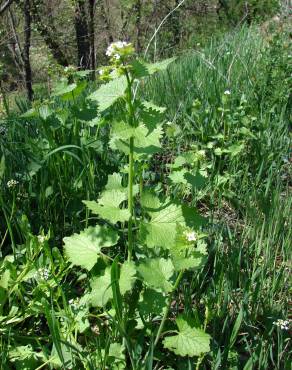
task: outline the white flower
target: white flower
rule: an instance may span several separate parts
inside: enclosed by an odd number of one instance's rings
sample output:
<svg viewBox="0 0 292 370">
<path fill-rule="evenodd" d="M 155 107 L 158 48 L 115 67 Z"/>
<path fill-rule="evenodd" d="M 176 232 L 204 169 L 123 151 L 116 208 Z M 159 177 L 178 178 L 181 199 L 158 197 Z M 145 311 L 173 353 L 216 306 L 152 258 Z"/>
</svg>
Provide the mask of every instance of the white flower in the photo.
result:
<svg viewBox="0 0 292 370">
<path fill-rule="evenodd" d="M 12 179 L 7 182 L 7 187 L 10 188 L 14 188 L 19 182 L 16 180 Z"/>
<path fill-rule="evenodd" d="M 229 90 L 225 90 L 224 93 L 224 95 L 231 95 L 231 91 Z"/>
<path fill-rule="evenodd" d="M 289 320 L 278 319 L 277 321 L 273 322 L 274 325 L 282 329 L 283 330 L 289 330 L 289 327 L 291 320 L 287 319 Z"/>
<path fill-rule="evenodd" d="M 42 235 L 38 235 L 38 238 L 37 236 L 39 243 L 43 244 L 45 242 L 46 238 L 46 237 Z"/>
<path fill-rule="evenodd" d="M 34 274 L 35 279 L 48 280 L 49 278 L 49 270 L 45 268 L 39 268 L 35 274 L 35 276 Z"/>
<path fill-rule="evenodd" d="M 114 57 L 115 59 L 119 59 L 120 57 L 119 51 L 120 51 L 125 48 L 131 45 L 131 43 L 128 43 L 124 41 L 116 41 L 118 42 L 114 42 L 109 45 L 106 51 L 106 55 L 109 57 Z"/>
<path fill-rule="evenodd" d="M 104 73 L 104 70 L 100 69 L 98 72 L 101 77 Z"/>
<path fill-rule="evenodd" d="M 195 232 L 193 231 L 188 232 L 187 230 L 186 232 L 185 230 L 184 235 L 189 242 L 195 241 L 197 240 L 197 236 Z"/>
</svg>

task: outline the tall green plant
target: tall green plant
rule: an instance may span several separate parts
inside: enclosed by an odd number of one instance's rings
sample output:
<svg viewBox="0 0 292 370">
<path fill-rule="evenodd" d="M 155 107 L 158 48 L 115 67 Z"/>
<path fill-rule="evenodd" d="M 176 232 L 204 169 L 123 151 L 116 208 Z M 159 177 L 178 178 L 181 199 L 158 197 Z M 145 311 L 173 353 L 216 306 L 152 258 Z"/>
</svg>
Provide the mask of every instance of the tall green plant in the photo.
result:
<svg viewBox="0 0 292 370">
<path fill-rule="evenodd" d="M 97 200 L 84 200 L 86 207 L 99 217 L 98 225 L 89 227 L 78 234 L 64 238 L 65 252 L 70 262 L 87 270 L 90 281 L 91 291 L 85 295 L 89 304 L 111 319 L 118 332 L 117 344 L 126 348 L 133 369 L 150 366 L 155 348 L 163 337 L 163 347 L 178 355 L 191 357 L 199 356 L 209 351 L 210 336 L 204 332 L 200 326 L 184 315 L 175 317 L 177 328 L 171 335 L 165 330 L 176 293 L 186 270 L 194 270 L 201 269 L 206 258 L 206 246 L 203 240 L 206 235 L 201 232 L 205 220 L 194 209 L 176 199 L 168 198 L 155 185 L 151 187 L 144 179 L 143 170 L 155 153 L 162 151 L 164 108 L 138 98 L 137 89 L 144 85 L 144 80 L 159 71 L 166 69 L 173 59 L 150 65 L 134 58 L 134 49 L 130 43 L 118 42 L 110 45 L 107 51 L 111 64 L 99 71 L 101 78 L 108 82 L 88 97 L 98 103 L 100 113 L 107 119 L 110 126 L 109 149 L 121 152 L 121 159 L 127 158 L 126 164 L 121 166 L 120 172 L 109 175 L 106 187 Z M 148 353 L 138 353 L 135 344 L 136 338 L 141 332 L 148 337 Z M 159 316 L 159 324 L 152 321 Z M 123 185 L 127 176 L 127 186 Z"/>
</svg>

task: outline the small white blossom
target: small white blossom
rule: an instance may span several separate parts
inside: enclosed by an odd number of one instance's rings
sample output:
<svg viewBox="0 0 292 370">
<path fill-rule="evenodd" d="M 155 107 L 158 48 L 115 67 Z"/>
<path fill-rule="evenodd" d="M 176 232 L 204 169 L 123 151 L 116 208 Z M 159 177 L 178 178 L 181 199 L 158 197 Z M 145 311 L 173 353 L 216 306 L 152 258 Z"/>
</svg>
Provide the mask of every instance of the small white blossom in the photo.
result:
<svg viewBox="0 0 292 370">
<path fill-rule="evenodd" d="M 231 91 L 229 90 L 225 90 L 224 93 L 224 95 L 231 95 Z"/>
<path fill-rule="evenodd" d="M 46 238 L 46 237 L 42 235 L 38 235 L 38 238 L 37 236 L 39 243 L 43 244 L 45 242 Z"/>
<path fill-rule="evenodd" d="M 35 274 L 35 276 L 34 274 L 35 279 L 48 280 L 49 278 L 49 270 L 45 268 L 39 268 Z"/>
<path fill-rule="evenodd" d="M 100 69 L 98 72 L 101 77 L 104 73 L 104 70 Z"/>
<path fill-rule="evenodd" d="M 12 179 L 7 182 L 7 187 L 10 188 L 14 188 L 19 182 L 16 180 Z"/>
<path fill-rule="evenodd" d="M 185 230 L 184 235 L 189 242 L 195 241 L 197 240 L 197 236 L 195 232 L 193 231 L 188 232 L 187 230 L 186 232 Z"/>
<path fill-rule="evenodd" d="M 291 320 L 287 319 L 289 320 L 278 319 L 278 320 L 273 322 L 274 325 L 282 329 L 283 330 L 289 330 L 289 327 Z"/>
<path fill-rule="evenodd" d="M 132 44 L 124 41 L 116 41 L 118 42 L 114 42 L 109 45 L 106 51 L 106 55 L 109 57 L 113 57 L 116 59 L 120 59 L 120 56 L 119 51 L 120 51 L 125 48 L 131 45 Z"/>
</svg>

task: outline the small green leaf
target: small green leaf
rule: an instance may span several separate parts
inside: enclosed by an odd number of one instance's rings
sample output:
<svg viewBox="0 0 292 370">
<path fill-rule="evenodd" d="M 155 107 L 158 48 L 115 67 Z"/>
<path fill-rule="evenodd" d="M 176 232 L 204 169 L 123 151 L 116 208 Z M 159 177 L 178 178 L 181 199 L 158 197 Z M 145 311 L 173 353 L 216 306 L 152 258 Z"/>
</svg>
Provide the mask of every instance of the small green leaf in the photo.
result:
<svg viewBox="0 0 292 370">
<path fill-rule="evenodd" d="M 163 341 L 164 347 L 172 351 L 177 355 L 182 356 L 190 356 L 188 357 L 200 356 L 200 354 L 205 353 L 210 351 L 210 336 L 200 329 L 192 328 L 182 317 L 178 317 L 176 321 L 179 331 L 176 335 L 167 337 Z"/>
<path fill-rule="evenodd" d="M 107 109 L 113 104 L 115 103 L 117 99 L 121 98 L 124 94 L 127 87 L 127 82 L 125 77 L 124 76 L 115 79 L 105 84 L 100 86 L 98 90 L 93 93 L 88 97 L 90 100 L 97 101 L 98 105 L 99 105 L 99 109 L 101 112 Z"/>
<path fill-rule="evenodd" d="M 83 231 L 79 234 L 74 234 L 73 236 L 64 238 L 65 247 L 65 252 L 70 262 L 76 265 L 83 267 L 90 271 L 97 261 L 101 248 L 106 247 L 112 246 L 116 244 L 118 240 L 118 235 L 116 231 L 107 227 L 96 225 L 98 226 L 88 228 Z"/>
<path fill-rule="evenodd" d="M 142 278 L 144 283 L 150 287 L 158 291 L 167 292 L 165 293 L 172 291 L 173 287 L 172 283 L 168 280 L 173 276 L 174 271 L 174 267 L 170 259 L 167 260 L 163 258 L 156 258 L 154 259 L 149 259 L 145 262 L 140 264 L 137 269 Z"/>
</svg>

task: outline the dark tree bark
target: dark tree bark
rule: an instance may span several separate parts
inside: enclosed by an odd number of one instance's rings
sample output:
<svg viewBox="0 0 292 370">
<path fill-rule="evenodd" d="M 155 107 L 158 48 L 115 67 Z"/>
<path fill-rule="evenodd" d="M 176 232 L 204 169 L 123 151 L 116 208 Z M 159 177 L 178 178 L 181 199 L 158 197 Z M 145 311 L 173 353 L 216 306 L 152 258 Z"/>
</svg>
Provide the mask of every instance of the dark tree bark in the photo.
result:
<svg viewBox="0 0 292 370">
<path fill-rule="evenodd" d="M 141 28 L 141 18 L 142 4 L 142 0 L 137 0 L 135 6 L 136 19 L 135 23 L 136 29 L 136 50 L 139 55 L 141 51 L 142 50 L 141 41 L 141 33 L 142 35 Z"/>
<path fill-rule="evenodd" d="M 22 49 L 21 45 L 16 29 L 16 23 L 14 15 L 10 8 L 8 10 L 9 18 L 12 31 L 13 35 L 14 41 L 8 43 L 8 47 L 11 52 L 13 60 L 22 77 L 24 77 L 24 63 Z"/>
<path fill-rule="evenodd" d="M 181 31 L 180 14 L 180 9 L 179 9 L 174 12 L 171 17 L 172 19 L 171 23 L 172 23 L 173 41 L 174 46 L 178 46 L 180 42 L 181 35 Z M 180 0 L 175 0 L 175 7 L 179 6 Z"/>
<path fill-rule="evenodd" d="M 90 67 L 93 71 L 91 75 L 93 81 L 94 80 L 95 80 L 96 57 L 95 56 L 95 33 L 94 16 L 95 0 L 89 0 L 89 23 L 88 27 L 89 31 L 90 53 Z"/>
<path fill-rule="evenodd" d="M 103 20 L 105 27 L 106 33 L 107 31 L 108 42 L 109 44 L 113 42 L 113 36 L 112 36 L 110 24 L 106 9 L 106 6 L 104 1 L 102 1 L 101 7 L 100 12 L 101 10 L 101 16 Z"/>
<path fill-rule="evenodd" d="M 89 36 L 85 5 L 85 0 L 76 0 L 75 7 L 75 26 L 76 36 L 77 48 L 78 66 L 83 69 L 87 69 L 90 65 L 90 51 Z"/>
<path fill-rule="evenodd" d="M 27 96 L 30 101 L 32 101 L 33 97 L 32 78 L 32 74 L 30 60 L 30 56 L 31 34 L 31 21 L 30 4 L 30 0 L 24 0 L 24 42 L 23 57 L 24 65 L 25 83 L 27 92 Z"/>
<path fill-rule="evenodd" d="M 40 15 L 37 5 L 38 5 L 38 1 L 36 0 L 32 0 L 32 4 L 31 8 L 32 16 L 35 22 L 36 27 L 38 31 L 43 38 L 47 46 L 50 50 L 53 56 L 60 65 L 64 66 L 68 66 L 69 64 L 68 60 L 65 54 L 62 50 L 62 48 L 56 39 L 54 27 L 52 26 L 49 28 L 43 21 Z"/>
</svg>

